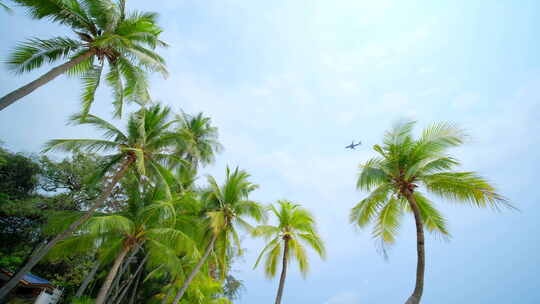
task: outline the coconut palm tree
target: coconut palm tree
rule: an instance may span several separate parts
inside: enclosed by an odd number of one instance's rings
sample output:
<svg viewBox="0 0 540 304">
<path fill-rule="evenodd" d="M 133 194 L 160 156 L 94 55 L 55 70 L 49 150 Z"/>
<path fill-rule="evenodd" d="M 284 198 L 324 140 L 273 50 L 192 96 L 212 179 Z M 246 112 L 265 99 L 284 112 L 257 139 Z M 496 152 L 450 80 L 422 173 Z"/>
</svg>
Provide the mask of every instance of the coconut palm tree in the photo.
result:
<svg viewBox="0 0 540 304">
<path fill-rule="evenodd" d="M 400 122 L 385 134 L 382 146 L 376 145 L 372 148 L 380 155 L 368 160 L 360 166 L 361 171 L 357 183 L 357 189 L 372 192 L 351 210 L 350 217 L 351 223 L 363 228 L 370 223 L 374 224 L 373 235 L 380 240 L 382 245 L 394 243 L 404 212 L 411 212 L 415 219 L 417 238 L 417 262 L 416 281 L 414 290 L 406 302 L 408 304 L 419 303 L 423 292 L 425 264 L 424 229 L 444 235 L 448 235 L 446 221 L 433 202 L 422 192 L 424 191 L 436 197 L 477 207 L 511 207 L 488 181 L 473 172 L 458 172 L 453 169 L 460 164 L 458 160 L 448 155 L 448 149 L 462 144 L 465 136 L 463 132 L 449 123 L 437 123 L 425 128 L 419 138 L 413 138 L 412 131 L 415 122 Z"/>
<path fill-rule="evenodd" d="M 240 251 L 240 241 L 236 227 L 240 227 L 251 232 L 253 228 L 245 219 L 250 218 L 256 221 L 261 221 L 265 219 L 265 209 L 258 203 L 249 199 L 249 194 L 259 187 L 247 180 L 250 175 L 246 172 L 237 168 L 233 172 L 227 167 L 225 183 L 220 187 L 214 177 L 208 176 L 209 189 L 203 195 L 203 201 L 205 205 L 205 218 L 208 222 L 209 231 L 209 240 L 202 256 L 182 285 L 173 302 L 174 304 L 178 304 L 189 286 L 215 247 L 218 241 L 223 248 L 235 247 L 237 251 Z M 221 250 L 222 254 L 226 254 L 225 250 Z M 226 258 L 223 255 L 222 260 Z"/>
<path fill-rule="evenodd" d="M 7 61 L 9 67 L 16 74 L 26 73 L 42 67 L 44 63 L 64 62 L 35 80 L 9 93 L 0 99 L 0 111 L 62 74 L 77 75 L 81 77 L 83 83 L 82 104 L 82 113 L 87 114 L 94 99 L 94 94 L 102 79 L 103 69 L 109 68 L 104 78 L 113 91 L 114 114 L 120 117 L 125 99 L 129 101 L 144 102 L 148 101 L 146 71 L 158 71 L 165 75 L 167 74 L 163 59 L 154 50 L 159 46 L 167 46 L 159 37 L 161 29 L 156 23 L 157 13 L 135 12 L 125 14 L 125 0 L 95 0 L 91 1 L 79 0 L 68 1 L 62 0 L 12 0 L 24 8 L 31 17 L 37 19 L 47 19 L 53 22 L 68 26 L 76 35 L 76 39 L 64 35 L 48 39 L 33 38 L 17 45 Z"/>
<path fill-rule="evenodd" d="M 199 164 L 205 165 L 213 162 L 216 153 L 220 152 L 222 148 L 221 144 L 217 141 L 218 135 L 218 129 L 211 124 L 211 118 L 203 116 L 203 112 L 196 115 L 190 115 L 183 112 L 178 118 L 181 122 L 178 131 L 181 134 L 182 140 L 179 144 L 179 148 L 185 159 L 192 163 L 194 168 L 198 168 Z"/>
<path fill-rule="evenodd" d="M 272 205 L 269 208 L 272 214 L 276 217 L 277 221 L 276 225 L 262 225 L 257 227 L 253 232 L 254 236 L 262 236 L 269 241 L 260 254 L 256 261 L 254 268 L 256 268 L 264 256 L 265 258 L 265 273 L 269 279 L 276 276 L 279 257 L 282 256 L 282 268 L 278 290 L 275 302 L 277 304 L 281 303 L 288 265 L 292 260 L 296 260 L 303 276 L 306 277 L 309 267 L 308 259 L 304 245 L 310 246 L 320 257 L 325 258 L 325 247 L 323 242 L 317 232 L 314 218 L 310 212 L 299 205 L 286 200 L 278 200 L 279 210 Z"/>
<path fill-rule="evenodd" d="M 45 151 L 59 150 L 67 152 L 81 150 L 92 152 L 102 151 L 114 153 L 104 157 L 107 161 L 100 172 L 96 172 L 96 177 L 104 176 L 108 173 L 112 173 L 100 195 L 86 212 L 66 229 L 55 237 L 37 252 L 32 257 L 12 278 L 9 282 L 0 289 L 0 299 L 6 296 L 9 291 L 15 287 L 20 278 L 42 259 L 45 254 L 60 241 L 72 234 L 81 224 L 85 222 L 99 209 L 103 207 L 114 188 L 129 170 L 144 177 L 148 172 L 157 177 L 163 177 L 167 172 L 160 163 L 176 161 L 182 163 L 186 162 L 170 152 L 172 148 L 178 141 L 178 134 L 173 131 L 173 126 L 178 121 L 170 119 L 172 115 L 169 108 L 156 104 L 148 109 L 144 108 L 130 115 L 127 124 L 127 133 L 122 132 L 112 124 L 98 117 L 89 114 L 84 120 L 80 114 L 72 117 L 73 122 L 83 125 L 90 125 L 103 132 L 104 139 L 58 139 L 49 141 L 45 146 Z"/>
<path fill-rule="evenodd" d="M 146 190 L 141 191 L 141 182 L 136 179 L 126 186 L 129 198 L 125 211 L 118 214 L 94 216 L 81 226 L 73 236 L 59 243 L 50 254 L 62 255 L 89 252 L 102 248 L 107 251 L 112 250 L 116 253 L 111 267 L 100 289 L 95 304 L 103 304 L 107 299 L 108 293 L 116 276 L 128 253 L 139 247 L 144 247 L 149 259 L 157 259 L 161 265 L 165 264 L 167 259 L 175 259 L 178 254 L 193 254 L 194 242 L 185 234 L 181 230 L 175 229 L 177 204 L 183 203 L 181 199 L 173 198 L 163 186 L 163 182 L 158 187 L 148 186 Z"/>
</svg>

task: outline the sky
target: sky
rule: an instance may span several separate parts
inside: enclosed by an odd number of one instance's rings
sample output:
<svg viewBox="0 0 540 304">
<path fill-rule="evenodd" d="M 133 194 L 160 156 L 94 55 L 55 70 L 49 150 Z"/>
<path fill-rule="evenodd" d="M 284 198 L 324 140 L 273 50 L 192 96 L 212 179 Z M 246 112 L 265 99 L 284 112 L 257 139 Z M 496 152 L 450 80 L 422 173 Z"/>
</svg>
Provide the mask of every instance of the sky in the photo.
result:
<svg viewBox="0 0 540 304">
<path fill-rule="evenodd" d="M 165 30 L 162 36 L 171 46 L 163 51 L 170 73 L 169 77 L 152 76 L 152 98 L 189 113 L 204 112 L 218 128 L 225 149 L 204 172 L 222 180 L 227 166 L 239 166 L 252 174 L 252 181 L 260 185 L 253 198 L 266 204 L 287 198 L 313 211 L 329 253 L 325 262 L 310 254 L 310 274 L 304 280 L 294 264 L 290 269 L 282 303 L 309 304 L 352 304 L 403 303 L 413 289 L 416 263 L 416 244 L 413 217 L 407 215 L 387 261 L 378 253 L 370 229 L 358 230 L 347 221 L 350 209 L 368 194 L 355 190 L 359 164 L 375 154 L 371 147 L 381 141 L 383 133 L 398 119 L 418 120 L 418 130 L 433 122 L 450 121 L 465 129 L 470 136 L 465 145 L 451 152 L 463 162 L 462 170 L 473 170 L 488 178 L 520 211 L 481 210 L 438 200 L 436 204 L 447 218 L 452 236 L 448 242 L 429 235 L 426 240 L 426 278 L 423 303 L 540 303 L 540 224 L 539 197 L 536 183 L 540 178 L 538 151 L 540 147 L 540 37 L 540 1 L 407 1 L 313 0 L 297 1 L 183 0 L 157 1 L 129 0 L 128 8 L 156 11 Z M 93 129 L 66 125 L 67 117 L 79 109 L 79 80 L 62 76 L 0 113 L 0 138 L 11 151 L 38 152 L 46 140 L 57 138 L 79 138 L 99 136 Z M 272 302 L 279 279 L 267 280 L 262 269 L 251 269 L 264 242 L 246 237 L 242 240 L 246 253 L 234 266 L 234 273 L 246 286 L 239 304 Z M 0 59 L 19 41 L 25 38 L 70 34 L 64 27 L 30 19 L 17 8 L 12 16 L 0 11 Z M 1 96 L 37 77 L 51 66 L 23 76 L 15 76 L 4 67 L 0 68 L 0 92 Z M 100 88 L 92 113 L 110 119 L 112 110 L 108 88 Z M 353 151 L 343 148 L 353 140 L 362 140 L 362 146 Z"/>
</svg>

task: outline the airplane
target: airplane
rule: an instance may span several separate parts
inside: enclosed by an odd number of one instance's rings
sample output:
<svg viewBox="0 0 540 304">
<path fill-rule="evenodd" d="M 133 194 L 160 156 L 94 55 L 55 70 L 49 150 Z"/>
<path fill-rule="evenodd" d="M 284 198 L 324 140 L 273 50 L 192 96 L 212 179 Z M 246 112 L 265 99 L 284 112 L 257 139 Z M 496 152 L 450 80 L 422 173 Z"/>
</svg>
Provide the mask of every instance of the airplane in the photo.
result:
<svg viewBox="0 0 540 304">
<path fill-rule="evenodd" d="M 345 147 L 347 149 L 349 149 L 354 150 L 357 146 L 361 145 L 361 141 L 360 141 L 356 144 L 354 143 L 354 139 L 351 144 Z"/>
</svg>

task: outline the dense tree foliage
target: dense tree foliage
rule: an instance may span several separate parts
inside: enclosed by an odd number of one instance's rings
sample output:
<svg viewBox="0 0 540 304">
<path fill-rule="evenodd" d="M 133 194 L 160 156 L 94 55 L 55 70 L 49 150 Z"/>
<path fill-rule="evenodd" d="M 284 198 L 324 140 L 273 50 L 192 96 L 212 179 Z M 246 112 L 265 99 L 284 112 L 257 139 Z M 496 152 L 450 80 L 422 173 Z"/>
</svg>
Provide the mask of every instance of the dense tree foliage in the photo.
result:
<svg viewBox="0 0 540 304">
<path fill-rule="evenodd" d="M 22 277 L 32 271 L 64 289 L 63 303 L 96 304 L 150 303 L 175 304 L 227 304 L 239 298 L 244 283 L 230 273 L 234 262 L 242 254 L 241 233 L 255 237 L 264 237 L 267 242 L 255 264 L 264 261 L 265 275 L 275 277 L 281 260 L 281 275 L 275 303 L 281 303 L 288 266 L 293 261 L 297 261 L 300 272 L 305 276 L 309 268 L 306 246 L 325 258 L 325 245 L 317 231 L 315 217 L 306 209 L 285 199 L 267 207 L 251 198 L 258 186 L 247 172 L 238 168 L 226 169 L 225 180 L 220 184 L 212 175 L 201 181 L 199 169 L 212 163 L 222 148 L 218 138 L 218 130 L 204 114 L 174 113 L 170 107 L 152 101 L 149 95 L 148 72 L 167 74 L 165 62 L 155 49 L 168 46 L 162 40 L 157 13 L 129 11 L 124 0 L 11 0 L 33 19 L 45 20 L 70 28 L 72 36 L 35 37 L 17 45 L 6 60 L 10 69 L 17 74 L 30 72 L 54 62 L 62 63 L 30 83 L 0 98 L 0 111 L 63 74 L 79 76 L 83 83 L 80 111 L 69 120 L 83 127 L 94 127 L 102 136 L 96 139 L 57 139 L 48 141 L 41 155 L 27 155 L 0 149 L 0 267 L 15 273 L 0 289 L 0 301 L 16 296 L 13 292 Z M 510 206 L 487 181 L 473 172 L 454 171 L 459 162 L 447 154 L 447 150 L 462 143 L 463 133 L 449 124 L 436 124 L 426 129 L 418 139 L 412 136 L 413 121 L 395 125 L 374 149 L 379 155 L 362 163 L 357 188 L 371 193 L 351 210 L 350 221 L 361 228 L 374 223 L 373 235 L 384 245 L 394 242 L 403 214 L 412 213 L 416 223 L 418 260 L 415 288 L 406 304 L 419 304 L 423 292 L 425 267 L 424 230 L 448 235 L 445 219 L 425 192 L 437 197 L 480 207 Z M 90 113 L 96 90 L 103 81 L 112 89 L 111 107 L 114 118 L 121 118 L 126 100 L 140 106 L 124 118 L 123 129 L 111 122 Z M 64 159 L 47 152 L 69 153 Z M 275 219 L 275 224 L 267 224 L 268 213 Z M 1 0 L 0 7 L 12 11 Z"/>
<path fill-rule="evenodd" d="M 52 221 L 59 220 L 69 212 L 81 211 L 93 196 L 100 183 L 95 183 L 91 186 L 85 180 L 96 170 L 102 158 L 94 154 L 76 153 L 71 156 L 59 161 L 52 160 L 46 156 L 28 156 L 18 153 L 13 153 L 5 149 L 0 149 L 2 161 L 0 167 L 1 174 L 12 178 L 2 178 L 2 195 L 3 199 L 0 204 L 0 242 L 7 245 L 0 247 L 0 268 L 13 271 L 18 269 L 28 258 L 35 249 L 51 236 L 46 226 Z M 90 260 L 84 256 L 75 256 L 64 260 L 50 261 L 38 264 L 33 272 L 65 288 L 68 293 L 74 292 L 82 280 L 82 275 L 89 267 Z"/>
</svg>

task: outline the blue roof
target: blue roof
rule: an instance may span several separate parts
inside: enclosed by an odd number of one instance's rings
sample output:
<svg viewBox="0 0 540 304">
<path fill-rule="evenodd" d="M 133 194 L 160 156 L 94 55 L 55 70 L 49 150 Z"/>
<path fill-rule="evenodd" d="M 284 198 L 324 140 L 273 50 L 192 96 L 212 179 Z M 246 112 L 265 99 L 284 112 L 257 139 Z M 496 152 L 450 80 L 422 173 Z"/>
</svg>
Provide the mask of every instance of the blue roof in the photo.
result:
<svg viewBox="0 0 540 304">
<path fill-rule="evenodd" d="M 50 282 L 44 279 L 30 273 L 27 273 L 27 274 L 23 276 L 22 280 L 26 281 L 32 284 L 51 284 Z"/>
</svg>

